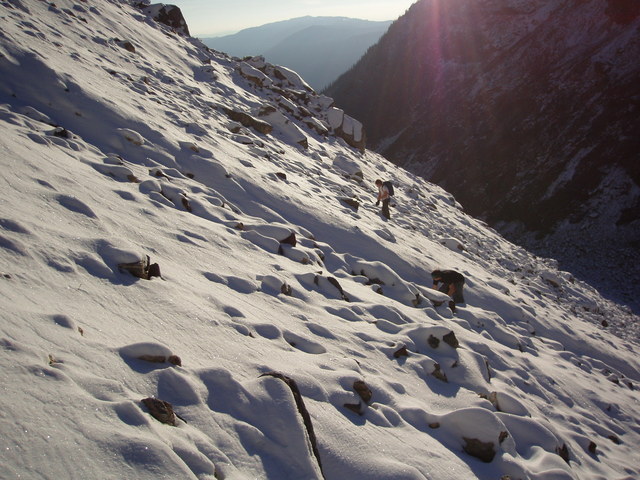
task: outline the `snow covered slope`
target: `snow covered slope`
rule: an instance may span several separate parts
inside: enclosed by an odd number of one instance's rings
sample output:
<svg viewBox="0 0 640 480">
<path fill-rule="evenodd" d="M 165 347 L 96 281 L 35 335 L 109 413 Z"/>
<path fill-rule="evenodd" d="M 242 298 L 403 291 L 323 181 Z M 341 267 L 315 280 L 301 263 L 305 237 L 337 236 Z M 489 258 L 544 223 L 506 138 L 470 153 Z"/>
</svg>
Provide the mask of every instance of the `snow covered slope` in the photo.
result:
<svg viewBox="0 0 640 480">
<path fill-rule="evenodd" d="M 2 391 L 0 478 L 211 479 L 630 479 L 639 477 L 637 319 L 554 265 L 515 246 L 463 212 L 452 196 L 363 149 L 360 125 L 331 106 L 331 99 L 316 94 L 293 72 L 254 59 L 242 65 L 152 20 L 131 1 L 5 0 L 0 3 L 0 145 L 2 201 L 0 207 L 0 383 Z M 445 296 L 429 288 L 432 268 L 454 268 L 466 275 L 466 302 L 451 313 Z M 391 221 L 385 221 L 373 205 L 376 177 L 393 179 L 397 189 Z M 164 422 L 154 419 L 152 397 L 164 401 Z"/>
</svg>

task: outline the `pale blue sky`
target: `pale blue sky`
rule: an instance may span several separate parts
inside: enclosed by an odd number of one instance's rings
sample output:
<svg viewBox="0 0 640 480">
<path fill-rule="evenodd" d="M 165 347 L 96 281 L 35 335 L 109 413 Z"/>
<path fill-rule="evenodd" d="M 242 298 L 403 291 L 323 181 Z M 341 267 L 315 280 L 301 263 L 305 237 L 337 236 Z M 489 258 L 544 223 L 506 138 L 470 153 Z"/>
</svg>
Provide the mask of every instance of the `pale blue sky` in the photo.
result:
<svg viewBox="0 0 640 480">
<path fill-rule="evenodd" d="M 401 16 L 416 0 L 228 0 L 170 0 L 165 3 L 176 5 L 181 9 L 189 27 L 191 35 L 200 37 L 224 35 L 238 31 L 242 29 L 303 16 L 338 16 L 374 20 L 394 20 Z"/>
</svg>

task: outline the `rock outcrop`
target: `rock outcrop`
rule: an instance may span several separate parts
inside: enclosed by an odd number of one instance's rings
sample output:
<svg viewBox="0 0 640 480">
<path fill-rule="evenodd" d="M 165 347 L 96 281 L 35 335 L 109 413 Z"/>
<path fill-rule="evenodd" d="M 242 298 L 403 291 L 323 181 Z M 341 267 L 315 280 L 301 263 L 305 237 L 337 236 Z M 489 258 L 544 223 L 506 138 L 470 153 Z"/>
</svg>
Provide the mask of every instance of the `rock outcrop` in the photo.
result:
<svg viewBox="0 0 640 480">
<path fill-rule="evenodd" d="M 148 5 L 146 2 L 140 2 L 138 5 L 143 12 L 158 22 L 168 26 L 174 31 L 184 36 L 190 37 L 188 26 L 179 7 L 173 5 L 157 4 Z"/>
</svg>

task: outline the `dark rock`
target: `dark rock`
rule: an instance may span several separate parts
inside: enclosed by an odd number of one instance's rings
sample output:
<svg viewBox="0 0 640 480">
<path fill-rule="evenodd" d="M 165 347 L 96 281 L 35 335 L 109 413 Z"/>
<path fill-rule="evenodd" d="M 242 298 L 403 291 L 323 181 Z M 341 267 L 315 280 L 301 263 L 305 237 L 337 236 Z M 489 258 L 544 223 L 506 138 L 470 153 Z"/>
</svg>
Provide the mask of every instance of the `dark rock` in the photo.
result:
<svg viewBox="0 0 640 480">
<path fill-rule="evenodd" d="M 493 442 L 483 442 L 477 439 L 471 439 L 466 437 L 462 437 L 466 444 L 462 447 L 466 453 L 477 458 L 486 463 L 490 463 L 493 459 L 496 453 L 495 446 Z"/>
<path fill-rule="evenodd" d="M 293 294 L 293 290 L 291 286 L 285 283 L 281 286 L 281 293 L 287 296 L 292 296 Z"/>
<path fill-rule="evenodd" d="M 453 331 L 451 331 L 451 332 L 443 336 L 443 341 L 454 349 L 459 347 L 459 342 Z"/>
<path fill-rule="evenodd" d="M 436 337 L 432 335 L 430 335 L 427 341 L 430 347 L 435 349 L 439 346 L 440 342 L 440 340 Z"/>
<path fill-rule="evenodd" d="M 150 397 L 141 400 L 141 401 L 149 411 L 150 414 L 159 421 L 172 426 L 176 426 L 176 416 L 173 410 L 173 406 L 168 402 Z"/>
<path fill-rule="evenodd" d="M 359 208 L 360 204 L 357 200 L 350 198 L 343 197 L 338 200 L 353 208 L 357 212 Z"/>
<path fill-rule="evenodd" d="M 180 357 L 176 355 L 172 355 L 167 358 L 168 363 L 178 366 L 182 366 L 182 363 Z"/>
<path fill-rule="evenodd" d="M 569 450 L 566 444 L 564 444 L 556 449 L 556 453 L 568 464 L 569 464 L 569 459 L 570 455 Z"/>
<path fill-rule="evenodd" d="M 342 299 L 348 302 L 350 300 L 349 299 L 346 295 L 338 280 L 333 277 L 327 277 L 328 282 L 332 284 L 333 286 L 337 288 L 341 295 Z"/>
<path fill-rule="evenodd" d="M 154 277 L 161 277 L 160 272 L 159 264 L 150 264 L 150 259 L 148 255 L 144 259 L 137 262 L 117 264 L 120 271 L 125 271 L 138 278 L 149 280 Z"/>
<path fill-rule="evenodd" d="M 440 380 L 448 383 L 448 380 L 445 373 L 442 371 L 440 366 L 437 362 L 434 366 L 434 369 L 431 375 Z"/>
<path fill-rule="evenodd" d="M 595 455 L 597 452 L 596 453 L 597 446 L 594 441 L 590 441 L 588 446 L 588 450 L 590 453 Z"/>
<path fill-rule="evenodd" d="M 290 235 L 283 239 L 279 241 L 281 245 L 282 244 L 286 244 L 290 245 L 294 247 L 297 245 L 297 241 L 295 232 L 292 232 Z"/>
<path fill-rule="evenodd" d="M 173 5 L 154 4 L 148 6 L 142 3 L 138 4 L 138 5 L 146 15 L 153 15 L 153 19 L 158 22 L 168 26 L 177 33 L 189 37 L 190 35 L 188 27 L 180 8 Z"/>
<path fill-rule="evenodd" d="M 160 266 L 156 263 L 154 263 L 149 265 L 148 274 L 149 279 L 155 277 L 161 277 Z"/>
<path fill-rule="evenodd" d="M 367 405 L 370 401 L 373 394 L 365 382 L 361 380 L 354 381 L 353 387 L 356 392 Z"/>
<path fill-rule="evenodd" d="M 71 138 L 71 136 L 70 132 L 66 129 L 62 127 L 57 127 L 53 132 L 53 136 L 63 138 Z"/>
<path fill-rule="evenodd" d="M 221 108 L 227 115 L 231 119 L 240 123 L 245 127 L 252 128 L 262 134 L 267 135 L 273 131 L 272 125 L 265 121 L 256 118 L 244 112 L 238 111 L 224 107 Z"/>
<path fill-rule="evenodd" d="M 401 348 L 394 352 L 394 355 L 393 353 L 394 358 L 407 357 L 409 356 L 409 354 L 406 346 L 402 346 Z"/>
</svg>

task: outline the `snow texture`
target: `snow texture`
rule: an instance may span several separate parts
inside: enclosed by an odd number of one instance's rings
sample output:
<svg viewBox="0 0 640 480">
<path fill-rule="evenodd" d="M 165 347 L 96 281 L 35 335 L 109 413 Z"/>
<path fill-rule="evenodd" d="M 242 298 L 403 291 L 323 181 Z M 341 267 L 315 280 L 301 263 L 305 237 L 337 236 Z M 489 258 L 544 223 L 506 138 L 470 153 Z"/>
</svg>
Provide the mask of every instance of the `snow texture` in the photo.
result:
<svg viewBox="0 0 640 480">
<path fill-rule="evenodd" d="M 560 479 L 629 480 L 639 476 L 637 319 L 546 259 L 535 257 L 462 212 L 448 193 L 392 165 L 379 155 L 353 148 L 332 133 L 343 114 L 293 72 L 265 64 L 239 63 L 150 19 L 132 1 L 6 0 L 0 4 L 0 158 L 2 163 L 0 217 L 0 381 L 3 407 L 0 428 L 0 478 L 273 479 Z M 432 289 L 430 271 L 449 267 L 466 275 L 465 303 L 450 311 L 447 296 Z M 374 205 L 378 177 L 392 179 L 396 187 L 391 220 L 385 220 Z M 273 133 L 260 133 L 248 117 L 230 120 L 228 110 L 256 115 L 266 104 L 276 110 Z M 170 403 L 177 416 L 175 427 L 154 419 L 142 400 L 151 396 Z M 159 266 L 158 276 L 142 280 L 119 267 L 128 263 Z M 347 207 L 340 198 L 357 200 L 359 208 Z M 305 134 L 306 147 L 290 132 Z"/>
</svg>

